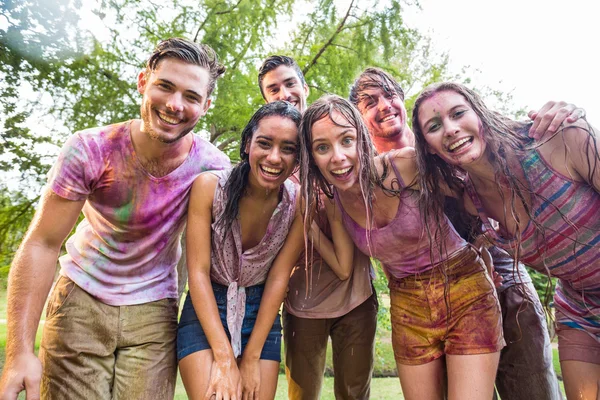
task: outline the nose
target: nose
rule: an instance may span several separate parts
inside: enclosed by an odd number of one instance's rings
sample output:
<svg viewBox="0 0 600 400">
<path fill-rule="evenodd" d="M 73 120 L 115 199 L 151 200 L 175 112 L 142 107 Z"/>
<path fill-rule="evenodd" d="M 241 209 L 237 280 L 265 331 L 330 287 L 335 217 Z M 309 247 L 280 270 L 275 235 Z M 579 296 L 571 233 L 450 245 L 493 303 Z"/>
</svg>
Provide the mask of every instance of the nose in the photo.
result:
<svg viewBox="0 0 600 400">
<path fill-rule="evenodd" d="M 166 105 L 167 108 L 171 111 L 176 112 L 183 111 L 183 104 L 181 95 L 178 93 L 172 93 L 167 100 Z"/>
<path fill-rule="evenodd" d="M 279 92 L 277 100 L 284 101 L 288 100 L 290 96 L 290 92 L 289 91 L 286 87 L 282 87 Z"/>
<path fill-rule="evenodd" d="M 332 161 L 332 162 L 337 163 L 338 163 L 342 162 L 346 160 L 346 157 L 344 152 L 343 149 L 338 146 L 334 146 L 333 150 Z"/>
<path fill-rule="evenodd" d="M 454 121 L 447 119 L 447 120 L 443 122 L 444 131 L 444 135 L 447 136 L 452 136 L 456 135 L 459 131 L 459 125 Z"/>
<path fill-rule="evenodd" d="M 272 164 L 276 165 L 280 163 L 281 159 L 281 153 L 279 148 L 280 147 L 274 146 L 269 153 L 267 157 L 267 161 Z"/>
<path fill-rule="evenodd" d="M 379 110 L 382 111 L 389 109 L 391 106 L 391 100 L 389 99 L 385 96 L 381 96 L 379 97 L 378 106 Z"/>
</svg>

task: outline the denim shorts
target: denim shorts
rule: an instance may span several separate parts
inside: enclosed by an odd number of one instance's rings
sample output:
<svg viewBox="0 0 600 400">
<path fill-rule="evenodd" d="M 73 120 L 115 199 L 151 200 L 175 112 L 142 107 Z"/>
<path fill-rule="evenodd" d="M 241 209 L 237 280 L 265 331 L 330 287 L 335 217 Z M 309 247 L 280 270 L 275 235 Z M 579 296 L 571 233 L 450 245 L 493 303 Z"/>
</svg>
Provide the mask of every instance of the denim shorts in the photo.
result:
<svg viewBox="0 0 600 400">
<path fill-rule="evenodd" d="M 210 345 L 194 310 L 191 296 L 188 291 L 178 326 L 177 337 L 177 355 L 178 361 L 195 352 L 210 349 Z M 245 288 L 246 298 L 245 313 L 241 330 L 242 354 L 246 347 L 256 320 L 264 289 L 264 284 Z M 278 314 L 264 344 L 261 354 L 260 359 L 281 362 L 281 328 L 280 315 Z M 213 289 L 222 325 L 229 340 L 231 340 L 231 336 L 227 326 L 226 318 L 227 300 L 227 287 L 212 282 Z"/>
</svg>

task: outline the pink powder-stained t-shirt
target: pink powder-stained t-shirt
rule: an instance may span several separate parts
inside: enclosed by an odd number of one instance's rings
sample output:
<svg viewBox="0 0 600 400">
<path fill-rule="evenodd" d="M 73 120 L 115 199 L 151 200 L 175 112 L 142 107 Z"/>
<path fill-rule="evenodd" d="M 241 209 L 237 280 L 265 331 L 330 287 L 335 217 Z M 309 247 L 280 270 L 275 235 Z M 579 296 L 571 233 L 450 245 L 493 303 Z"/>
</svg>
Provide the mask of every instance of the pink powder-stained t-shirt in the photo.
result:
<svg viewBox="0 0 600 400">
<path fill-rule="evenodd" d="M 195 135 L 188 157 L 182 164 L 166 176 L 154 177 L 143 168 L 135 153 L 131 140 L 130 121 L 123 123 L 81 131 L 69 138 L 49 174 L 48 187 L 60 196 L 73 201 L 86 200 L 83 209 L 84 218 L 66 244 L 67 254 L 60 258 L 61 274 L 66 275 L 87 292 L 102 302 L 111 305 L 134 305 L 166 298 L 177 298 L 177 279 L 176 264 L 181 255 L 180 236 L 185 222 L 191 186 L 195 178 L 203 171 L 228 168 L 230 164 L 228 157 L 207 141 Z"/>
</svg>

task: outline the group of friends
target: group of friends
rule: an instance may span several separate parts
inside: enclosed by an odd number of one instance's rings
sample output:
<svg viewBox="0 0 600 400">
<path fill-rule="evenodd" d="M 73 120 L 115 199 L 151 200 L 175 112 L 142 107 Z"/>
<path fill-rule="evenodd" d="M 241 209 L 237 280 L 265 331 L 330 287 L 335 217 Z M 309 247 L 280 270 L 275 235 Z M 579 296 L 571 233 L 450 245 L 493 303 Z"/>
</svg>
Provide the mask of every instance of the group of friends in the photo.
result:
<svg viewBox="0 0 600 400">
<path fill-rule="evenodd" d="M 550 101 L 524 124 L 489 110 L 477 94 L 461 84 L 443 83 L 428 87 L 417 97 L 409 129 L 402 87 L 387 71 L 367 67 L 352 84 L 348 98 L 328 94 L 307 106 L 309 88 L 297 63 L 287 56 L 270 56 L 260 67 L 257 84 L 266 103 L 256 111 L 240 135 L 240 162 L 232 168 L 229 159 L 216 147 L 191 131 L 210 106 L 217 79 L 225 72 L 212 48 L 176 37 L 159 43 L 137 80 L 142 97 L 141 118 L 78 132 L 68 139 L 51 171 L 35 217 L 14 259 L 9 275 L 6 359 L 0 383 L 0 399 L 14 399 L 24 389 L 30 399 L 173 399 L 177 366 L 190 399 L 274 399 L 281 357 L 282 329 L 289 399 L 319 399 L 324 374 L 327 344 L 331 338 L 335 396 L 339 399 L 367 399 L 370 395 L 378 306 L 371 257 L 380 261 L 389 283 L 393 350 L 405 399 L 492 399 L 496 388 L 502 399 L 560 399 L 545 314 L 524 264 L 559 279 L 553 305 L 565 391 L 569 399 L 597 399 L 600 373 L 600 141 L 579 107 Z M 66 243 L 66 253 L 59 258 L 61 269 L 47 305 L 39 358 L 33 353 L 37 327 L 55 276 L 55 266 L 63 243 L 83 211 L 84 217 Z M 178 321 L 178 262 L 183 259 L 190 286 Z M 182 254 L 181 237 L 184 230 L 185 258 Z"/>
</svg>

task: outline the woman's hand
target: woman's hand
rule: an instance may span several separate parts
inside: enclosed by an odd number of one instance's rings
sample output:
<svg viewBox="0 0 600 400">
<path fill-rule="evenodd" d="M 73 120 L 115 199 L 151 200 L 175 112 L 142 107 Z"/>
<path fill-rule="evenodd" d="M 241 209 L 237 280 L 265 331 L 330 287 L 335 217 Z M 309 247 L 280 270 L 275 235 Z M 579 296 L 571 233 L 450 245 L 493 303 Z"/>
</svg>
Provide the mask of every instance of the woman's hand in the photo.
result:
<svg viewBox="0 0 600 400">
<path fill-rule="evenodd" d="M 241 400 L 241 385 L 240 372 L 234 358 L 230 357 L 221 360 L 213 360 L 210 379 L 207 391 L 205 395 L 205 400 L 212 400 L 214 396 L 214 400 Z"/>
<path fill-rule="evenodd" d="M 242 400 L 259 400 L 260 384 L 260 359 L 245 359 L 243 356 L 240 365 L 240 370 L 242 390 Z"/>
</svg>

